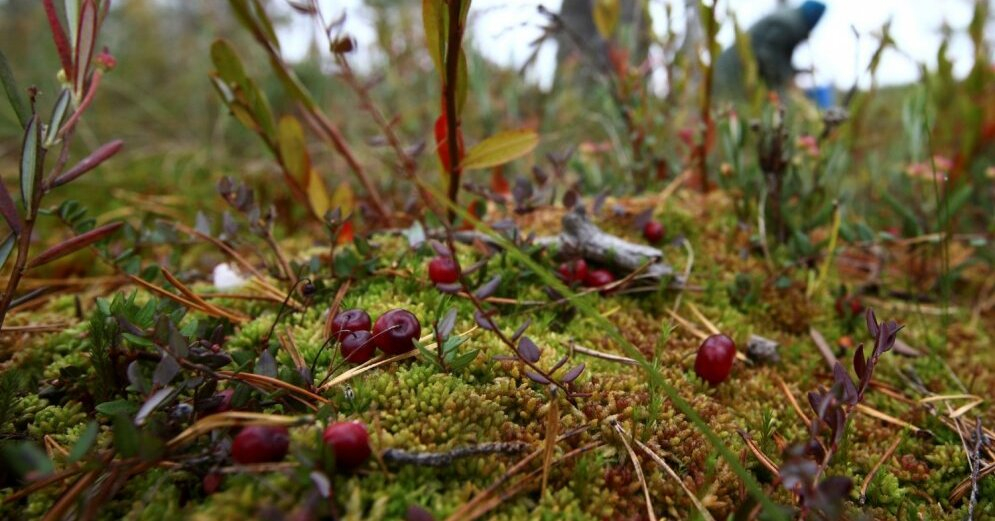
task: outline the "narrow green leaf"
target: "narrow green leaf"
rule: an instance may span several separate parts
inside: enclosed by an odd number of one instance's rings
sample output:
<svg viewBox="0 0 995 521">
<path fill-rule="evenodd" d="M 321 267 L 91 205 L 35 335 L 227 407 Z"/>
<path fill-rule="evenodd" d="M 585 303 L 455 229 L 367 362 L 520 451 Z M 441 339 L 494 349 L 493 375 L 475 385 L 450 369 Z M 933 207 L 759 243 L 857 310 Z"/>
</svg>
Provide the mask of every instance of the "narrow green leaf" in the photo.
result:
<svg viewBox="0 0 995 521">
<path fill-rule="evenodd" d="M 45 141 L 45 147 L 48 148 L 54 144 L 60 128 L 69 108 L 71 97 L 71 91 L 67 88 L 63 88 L 57 100 L 46 132 Z"/>
<path fill-rule="evenodd" d="M 39 117 L 35 115 L 30 119 L 26 129 L 22 148 L 21 159 L 20 181 L 22 202 L 27 214 L 31 214 L 33 207 L 33 200 L 37 183 L 40 177 L 41 161 L 41 142 Z"/>
<path fill-rule="evenodd" d="M 218 76 L 229 86 L 234 84 L 238 87 L 243 86 L 247 78 L 244 68 L 241 61 L 230 42 L 224 39 L 216 39 L 211 46 L 210 53 L 212 61 L 217 70 Z"/>
<path fill-rule="evenodd" d="M 444 31 L 446 26 L 444 13 L 446 12 L 443 0 L 422 0 L 422 15 L 427 49 L 438 73 L 441 81 L 444 81 L 445 73 L 443 57 L 444 56 L 445 38 Z"/>
<path fill-rule="evenodd" d="M 138 430 L 127 416 L 121 414 L 115 416 L 113 423 L 113 439 L 114 447 L 119 454 L 125 458 L 129 458 L 138 455 L 140 441 Z"/>
<path fill-rule="evenodd" d="M 4 267 L 12 252 L 16 241 L 16 235 L 12 233 L 7 236 L 7 238 L 0 245 L 0 271 Z"/>
<path fill-rule="evenodd" d="M 468 67 L 466 55 L 461 48 L 459 56 L 459 62 L 457 68 L 457 82 L 456 99 L 457 115 L 461 115 L 468 96 L 468 86 L 469 82 L 468 75 Z"/>
<path fill-rule="evenodd" d="M 79 14 L 81 6 L 81 0 L 65 0 L 65 10 L 66 18 L 69 22 L 68 24 L 70 33 L 69 40 L 74 47 L 78 34 L 78 29 L 74 21 L 79 19 Z"/>
<path fill-rule="evenodd" d="M 87 426 L 86 429 L 73 446 L 68 458 L 68 462 L 71 463 L 78 461 L 83 458 L 93 445 L 99 432 L 99 427 L 97 421 L 90 421 Z"/>
<path fill-rule="evenodd" d="M 129 415 L 137 412 L 139 406 L 133 402 L 128 400 L 121 399 L 102 403 L 95 406 L 96 411 L 111 417 L 118 415 Z"/>
<path fill-rule="evenodd" d="M 2 82 L 5 93 L 23 129 L 27 126 L 31 116 L 30 108 L 22 96 L 5 55 L 0 50 L 0 82 Z"/>
<path fill-rule="evenodd" d="M 280 47 L 280 43 L 277 37 L 271 20 L 259 0 L 252 0 L 254 9 L 255 18 L 258 20 L 261 31 L 275 50 L 279 51 Z"/>
<path fill-rule="evenodd" d="M 465 170 L 488 168 L 506 163 L 530 152 L 537 146 L 539 139 L 538 135 L 530 130 L 514 130 L 500 132 L 484 140 L 468 150 L 460 167 Z"/>
</svg>

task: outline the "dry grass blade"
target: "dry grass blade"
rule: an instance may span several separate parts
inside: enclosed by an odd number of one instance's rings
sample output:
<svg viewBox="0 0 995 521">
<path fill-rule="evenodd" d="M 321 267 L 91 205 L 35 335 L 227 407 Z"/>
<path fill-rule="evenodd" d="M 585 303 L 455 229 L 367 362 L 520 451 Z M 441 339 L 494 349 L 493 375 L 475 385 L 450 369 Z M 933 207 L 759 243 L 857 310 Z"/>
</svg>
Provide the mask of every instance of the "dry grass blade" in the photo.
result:
<svg viewBox="0 0 995 521">
<path fill-rule="evenodd" d="M 970 476 L 959 483 L 952 491 L 949 497 L 951 503 L 956 503 L 963 499 L 966 494 L 971 491 L 973 483 L 972 478 Z M 989 475 L 995 474 L 995 461 L 979 469 L 978 473 L 978 478 L 979 480 Z"/>
<path fill-rule="evenodd" d="M 703 332 L 698 329 L 691 323 L 687 320 L 682 317 L 675 312 L 670 310 L 666 310 L 669 315 L 688 331 L 697 337 L 701 340 L 705 340 L 709 335 Z"/>
<path fill-rule="evenodd" d="M 288 325 L 283 333 L 278 335 L 278 339 L 281 345 L 287 352 L 293 362 L 296 369 L 301 370 L 305 369 L 307 367 L 290 331 L 290 327 Z"/>
<path fill-rule="evenodd" d="M 951 418 L 955 419 L 960 417 L 975 407 L 981 404 L 984 400 L 980 398 L 968 403 L 958 408 L 950 413 Z"/>
<path fill-rule="evenodd" d="M 811 424 L 811 421 L 805 413 L 783 380 L 775 373 L 772 374 L 775 381 L 779 386 L 785 395 L 792 407 L 803 421 L 806 427 Z"/>
<path fill-rule="evenodd" d="M 377 356 L 362 364 L 346 371 L 317 388 L 319 392 L 323 392 L 329 389 L 347 381 L 354 377 L 380 366 L 402 360 L 418 356 L 418 350 L 414 350 L 387 358 L 383 358 L 382 354 Z"/>
<path fill-rule="evenodd" d="M 837 359 L 833 353 L 829 344 L 821 333 L 813 327 L 814 328 L 810 328 L 810 335 L 822 355 L 826 361 L 831 371 L 837 362 Z"/>
<path fill-rule="evenodd" d="M 332 336 L 333 320 L 340 310 L 341 303 L 351 286 L 351 279 L 347 279 L 339 288 L 336 293 L 325 322 L 323 332 L 323 338 L 328 339 Z"/>
<path fill-rule="evenodd" d="M 0 333 L 35 333 L 54 332 L 61 331 L 69 327 L 69 324 L 29 324 L 31 325 L 17 326 L 5 326 L 0 329 Z"/>
<path fill-rule="evenodd" d="M 665 470 L 669 476 L 679 484 L 695 507 L 698 511 L 701 517 L 706 521 L 715 521 L 707 509 L 693 492 L 689 489 L 685 483 L 662 457 L 658 455 L 649 447 L 637 439 L 632 437 L 632 441 L 648 456 Z"/>
<path fill-rule="evenodd" d="M 760 448 L 752 438 L 746 431 L 740 430 L 738 432 L 748 448 L 762 465 L 774 475 L 780 475 L 779 468 L 774 463 Z"/>
<path fill-rule="evenodd" d="M 609 421 L 623 443 L 633 465 L 636 471 L 637 477 L 643 490 L 646 506 L 648 518 L 652 521 L 656 521 L 656 518 L 648 488 L 641 465 L 638 458 L 627 439 L 627 435 L 617 420 L 613 418 Z"/>
<path fill-rule="evenodd" d="M 198 436 L 219 428 L 253 425 L 282 426 L 292 426 L 312 422 L 314 417 L 306 416 L 287 416 L 239 411 L 228 411 L 208 416 L 198 421 L 167 442 L 167 447 L 173 449 L 185 443 Z"/>
<path fill-rule="evenodd" d="M 616 355 L 602 352 L 580 346 L 576 344 L 572 344 L 572 351 L 601 359 L 620 363 L 628 365 L 637 365 L 637 363 L 634 359 L 620 355 Z"/>
<path fill-rule="evenodd" d="M 267 376 L 250 373 L 236 373 L 229 371 L 218 371 L 217 374 L 222 377 L 245 381 L 257 385 L 274 389 L 282 389 L 323 404 L 330 402 L 325 398 L 302 388 L 281 380 Z"/>
<path fill-rule="evenodd" d="M 971 394 L 951 394 L 949 395 L 935 395 L 919 399 L 917 403 L 923 404 L 943 401 L 964 399 L 975 400 L 982 399 L 979 396 Z"/>
<path fill-rule="evenodd" d="M 170 292 L 158 286 L 133 275 L 127 274 L 127 277 L 136 284 L 160 296 L 171 299 L 184 306 L 193 310 L 199 311 L 209 315 L 221 318 L 220 316 L 202 307 L 197 303 Z"/>
<path fill-rule="evenodd" d="M 866 405 L 858 403 L 855 407 L 855 409 L 863 414 L 877 419 L 882 421 L 910 429 L 914 432 L 919 432 L 923 430 L 905 421 L 889 415 Z"/>
<path fill-rule="evenodd" d="M 878 460 L 864 479 L 860 489 L 859 500 L 861 504 L 864 504 L 866 497 L 866 492 L 869 485 L 884 462 L 892 456 L 904 437 L 899 435 L 891 444 L 882 456 Z"/>
<path fill-rule="evenodd" d="M 69 510 L 75 503 L 77 498 L 95 481 L 98 476 L 98 470 L 93 470 L 81 476 L 65 493 L 64 492 L 48 511 L 42 519 L 42 521 L 57 521 L 65 519 L 66 515 Z"/>
<path fill-rule="evenodd" d="M 161 271 L 164 277 L 186 298 L 196 303 L 204 310 L 228 319 L 236 323 L 244 323 L 248 321 L 248 317 L 223 309 L 204 300 L 180 281 L 165 267 L 160 267 Z"/>
<path fill-rule="evenodd" d="M 697 319 L 699 321 L 704 324 L 711 334 L 715 335 L 720 334 L 720 330 L 707 318 L 693 302 L 687 301 L 685 303 L 692 313 Z"/>
</svg>

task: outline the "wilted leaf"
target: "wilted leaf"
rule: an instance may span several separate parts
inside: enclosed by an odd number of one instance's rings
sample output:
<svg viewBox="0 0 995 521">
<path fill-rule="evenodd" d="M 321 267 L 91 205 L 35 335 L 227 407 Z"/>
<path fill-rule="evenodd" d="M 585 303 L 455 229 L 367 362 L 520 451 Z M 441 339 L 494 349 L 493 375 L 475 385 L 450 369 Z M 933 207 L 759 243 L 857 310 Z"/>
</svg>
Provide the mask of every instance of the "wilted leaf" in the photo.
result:
<svg viewBox="0 0 995 521">
<path fill-rule="evenodd" d="M 11 105 L 15 113 L 22 128 L 26 127 L 31 117 L 31 112 L 29 107 L 22 96 L 5 55 L 0 50 L 0 82 L 2 82 L 7 98 Z"/>
<path fill-rule="evenodd" d="M 493 167 L 516 159 L 529 153 L 538 145 L 539 135 L 530 130 L 512 130 L 500 132 L 482 141 L 468 150 L 460 165 L 462 169 L 467 170 Z"/>
<path fill-rule="evenodd" d="M 28 262 L 27 267 L 34 268 L 43 265 L 95 243 L 108 236 L 120 228 L 124 224 L 121 222 L 115 222 L 94 229 L 66 240 L 56 245 L 49 248 Z"/>
<path fill-rule="evenodd" d="M 64 185 L 76 179 L 95 168 L 118 153 L 123 147 L 123 141 L 119 140 L 115 140 L 103 145 L 89 155 L 71 168 L 60 175 L 50 182 L 52 188 Z"/>
<path fill-rule="evenodd" d="M 531 363 L 535 363 L 539 361 L 541 355 L 541 351 L 538 347 L 528 336 L 521 338 L 518 345 L 517 351 L 523 359 Z"/>
</svg>

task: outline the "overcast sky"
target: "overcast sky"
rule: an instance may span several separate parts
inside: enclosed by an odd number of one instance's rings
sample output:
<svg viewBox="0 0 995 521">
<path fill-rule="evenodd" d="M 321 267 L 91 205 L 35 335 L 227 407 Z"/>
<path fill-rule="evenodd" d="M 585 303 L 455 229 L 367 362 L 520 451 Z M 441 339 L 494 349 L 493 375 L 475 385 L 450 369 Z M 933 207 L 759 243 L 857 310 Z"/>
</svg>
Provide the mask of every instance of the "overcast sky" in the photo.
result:
<svg viewBox="0 0 995 521">
<path fill-rule="evenodd" d="M 873 36 L 888 19 L 892 19 L 892 34 L 902 52 L 887 52 L 878 71 L 881 84 L 907 83 L 918 79 L 918 63 L 924 62 L 933 67 L 941 39 L 940 28 L 945 21 L 958 35 L 951 44 L 949 53 L 955 64 L 955 71 L 962 75 L 970 68 L 972 47 L 963 30 L 970 22 L 974 0 L 825 0 L 828 10 L 807 44 L 803 44 L 795 54 L 794 63 L 801 68 L 815 67 L 817 83 L 832 83 L 841 88 L 849 88 L 858 73 L 863 71 L 878 43 Z M 519 66 L 531 51 L 529 44 L 540 32 L 537 26 L 543 21 L 536 8 L 540 4 L 555 12 L 559 9 L 560 0 L 473 0 L 471 39 L 484 55 L 502 65 Z M 360 0 L 320 0 L 327 17 L 335 17 L 344 10 L 348 15 L 346 30 L 357 39 L 361 50 L 373 42 L 373 34 L 368 22 L 370 14 Z M 720 0 L 719 13 L 735 12 L 743 26 L 747 26 L 773 9 L 778 0 Z M 299 16 L 293 25 L 282 30 L 281 39 L 290 58 L 302 55 L 307 47 L 311 32 L 306 20 Z M 545 86 L 550 84 L 555 62 L 555 45 L 548 45 L 541 51 L 539 63 L 529 74 L 529 79 Z M 664 4 L 669 1 L 674 5 L 674 27 L 684 27 L 684 0 L 650 0 L 651 11 L 658 33 L 665 27 Z M 724 47 L 734 40 L 731 24 L 723 24 L 719 38 Z M 851 26 L 857 29 L 861 39 L 855 38 Z M 870 80 L 862 75 L 861 84 L 866 86 Z M 989 22 L 989 36 L 993 32 Z"/>
</svg>

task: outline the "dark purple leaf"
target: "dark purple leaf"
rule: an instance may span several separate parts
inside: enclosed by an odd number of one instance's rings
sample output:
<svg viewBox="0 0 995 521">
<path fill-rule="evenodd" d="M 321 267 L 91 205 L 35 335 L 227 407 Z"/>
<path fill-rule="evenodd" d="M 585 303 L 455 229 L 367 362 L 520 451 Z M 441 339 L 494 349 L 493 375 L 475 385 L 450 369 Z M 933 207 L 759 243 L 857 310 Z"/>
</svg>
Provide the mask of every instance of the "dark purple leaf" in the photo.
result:
<svg viewBox="0 0 995 521">
<path fill-rule="evenodd" d="M 838 360 L 834 365 L 833 370 L 835 384 L 841 386 L 844 402 L 852 405 L 856 403 L 857 399 L 857 390 L 850 376 L 840 362 Z"/>
<path fill-rule="evenodd" d="M 580 201 L 580 197 L 578 193 L 573 189 L 569 189 L 564 193 L 562 201 L 565 208 L 570 209 L 576 206 Z"/>
<path fill-rule="evenodd" d="M 497 275 L 488 281 L 475 290 L 474 295 L 479 299 L 485 299 L 493 295 L 498 288 L 502 280 L 501 275 Z"/>
<path fill-rule="evenodd" d="M 49 248 L 28 262 L 27 267 L 32 268 L 43 265 L 79 250 L 97 242 L 108 236 L 120 228 L 124 224 L 121 222 L 115 222 L 94 229 L 66 240 Z"/>
<path fill-rule="evenodd" d="M 0 182 L 0 214 L 6 221 L 13 232 L 19 236 L 23 228 L 23 223 L 21 217 L 17 211 L 16 206 L 4 183 Z"/>
<path fill-rule="evenodd" d="M 798 491 L 803 490 L 809 487 L 818 471 L 818 464 L 808 459 L 796 458 L 786 462 L 781 466 L 780 473 L 780 477 L 785 488 L 792 491 Z"/>
<path fill-rule="evenodd" d="M 865 315 L 866 322 L 868 330 L 871 336 L 877 339 L 879 334 L 879 328 L 877 320 L 874 312 L 872 308 L 868 308 Z"/>
<path fill-rule="evenodd" d="M 129 383 L 138 391 L 142 393 L 148 392 L 146 381 L 141 371 L 141 364 L 136 360 L 128 365 L 126 372 Z"/>
<path fill-rule="evenodd" d="M 531 182 L 526 179 L 519 177 L 515 181 L 512 191 L 513 198 L 516 204 L 520 205 L 528 201 L 532 197 L 534 190 Z"/>
<path fill-rule="evenodd" d="M 853 359 L 853 364 L 855 372 L 861 382 L 864 382 L 867 369 L 867 364 L 864 352 L 864 348 L 863 344 L 860 344 L 855 351 Z"/>
<path fill-rule="evenodd" d="M 609 194 L 609 190 L 604 190 L 596 195 L 592 203 L 592 215 L 596 216 L 601 212 L 604 204 Z"/>
<path fill-rule="evenodd" d="M 537 183 L 544 185 L 548 180 L 549 176 L 544 169 L 537 165 L 532 167 L 533 176 Z"/>
<path fill-rule="evenodd" d="M 532 371 L 526 370 L 525 375 L 532 380 L 538 383 L 543 384 L 549 384 L 550 382 L 546 377 L 540 374 L 536 373 Z"/>
<path fill-rule="evenodd" d="M 426 510 L 416 505 L 409 505 L 405 515 L 405 521 L 435 521 L 435 518 Z"/>
<path fill-rule="evenodd" d="M 477 324 L 482 328 L 489 331 L 493 331 L 496 329 L 496 325 L 490 317 L 484 314 L 477 310 L 474 314 L 474 319 Z"/>
<path fill-rule="evenodd" d="M 164 387 L 151 395 L 143 404 L 137 413 L 134 421 L 135 425 L 142 425 L 151 413 L 155 411 L 160 406 L 169 398 L 173 391 L 173 387 Z"/>
<path fill-rule="evenodd" d="M 457 312 L 455 308 L 450 308 L 442 320 L 440 320 L 437 326 L 437 334 L 444 339 L 450 335 L 454 328 L 457 316 Z"/>
<path fill-rule="evenodd" d="M 585 368 L 585 364 L 582 363 L 572 368 L 561 378 L 564 383 L 571 383 L 582 374 Z"/>
<path fill-rule="evenodd" d="M 511 338 L 513 341 L 517 341 L 532 323 L 532 318 L 527 318 L 525 322 L 516 329 Z"/>
<path fill-rule="evenodd" d="M 453 294 L 458 293 L 462 288 L 461 283 L 439 283 L 441 284 L 436 284 L 436 288 L 440 291 L 444 293 Z"/>
<path fill-rule="evenodd" d="M 195 230 L 205 235 L 210 236 L 212 227 L 210 220 L 203 212 L 198 211 L 195 220 Z"/>
<path fill-rule="evenodd" d="M 451 257 L 452 253 L 448 247 L 442 243 L 437 240 L 432 240 L 428 241 L 431 246 L 439 256 L 447 257 Z"/>
<path fill-rule="evenodd" d="M 569 360 L 568 355 L 564 355 L 547 371 L 551 374 L 558 370 L 561 367 Z"/>
<path fill-rule="evenodd" d="M 834 502 L 841 501 L 847 497 L 853 486 L 852 482 L 849 478 L 842 476 L 831 476 L 819 483 L 818 490 L 824 497 L 824 499 Z"/>
<path fill-rule="evenodd" d="M 635 227 L 640 230 L 652 219 L 654 208 L 650 208 L 636 215 L 633 222 Z"/>
<path fill-rule="evenodd" d="M 168 354 L 163 354 L 162 358 L 155 368 L 153 375 L 153 384 L 158 387 L 164 386 L 169 384 L 181 370 L 180 365 L 174 357 Z"/>
<path fill-rule="evenodd" d="M 527 336 L 521 338 L 518 345 L 517 352 L 523 359 L 531 363 L 536 363 L 540 359 L 541 353 L 539 347 Z"/>
<path fill-rule="evenodd" d="M 103 162 L 117 154 L 123 147 L 123 140 L 115 140 L 101 146 L 85 158 L 68 170 L 51 181 L 51 187 L 53 188 L 64 185 L 80 177 L 103 163 Z"/>
</svg>

